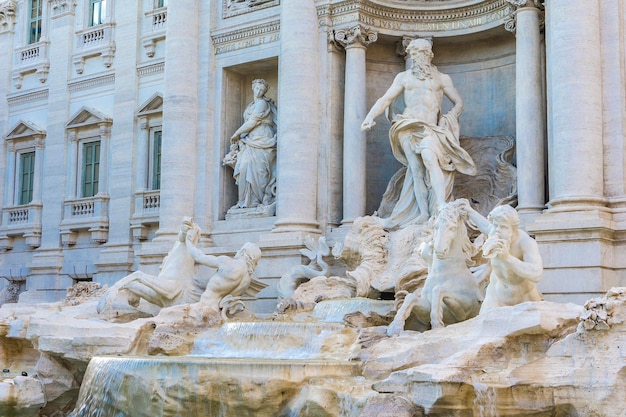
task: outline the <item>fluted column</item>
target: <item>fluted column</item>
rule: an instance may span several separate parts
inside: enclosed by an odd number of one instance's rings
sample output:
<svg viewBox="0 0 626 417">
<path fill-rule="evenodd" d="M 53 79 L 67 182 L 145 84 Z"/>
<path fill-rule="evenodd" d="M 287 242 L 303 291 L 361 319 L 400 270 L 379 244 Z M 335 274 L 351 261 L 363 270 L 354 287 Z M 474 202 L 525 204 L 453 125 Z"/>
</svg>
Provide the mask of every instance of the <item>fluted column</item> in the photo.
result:
<svg viewBox="0 0 626 417">
<path fill-rule="evenodd" d="M 273 232 L 308 231 L 318 231 L 319 226 L 317 218 L 317 192 L 320 126 L 320 48 L 317 15 L 314 0 L 289 0 L 282 3 L 280 36 L 281 40 L 279 67 L 278 107 L 279 111 L 277 155 L 277 219 Z"/>
<path fill-rule="evenodd" d="M 539 2 L 531 0 L 506 0 L 515 6 L 514 19 L 507 24 L 507 29 L 516 31 L 516 136 L 518 211 L 523 212 L 540 212 L 545 207 L 545 163 L 544 134 L 545 130 L 544 97 L 542 86 L 541 41 L 541 25 L 543 18 L 543 7 Z"/>
<path fill-rule="evenodd" d="M 368 45 L 377 40 L 377 33 L 370 31 L 362 26 L 358 25 L 346 30 L 339 30 L 335 32 L 335 40 L 341 44 L 346 51 L 344 110 L 343 180 L 343 216 L 342 225 L 350 224 L 358 217 L 365 215 L 366 205 L 366 137 L 365 132 L 361 130 L 360 126 L 366 114 L 366 50 Z"/>
<path fill-rule="evenodd" d="M 603 204 L 603 150 L 602 142 L 603 122 L 602 84 L 600 38 L 599 0 L 552 0 L 546 3 L 546 37 L 548 85 L 549 145 L 550 208 L 554 210 L 565 210 L 586 209 Z"/>
<path fill-rule="evenodd" d="M 197 118 L 198 93 L 197 88 L 198 72 L 199 18 L 199 2 L 195 0 L 179 0 L 168 3 L 168 10 L 166 34 L 166 61 L 164 83 L 162 163 L 163 168 L 160 197 L 161 203 L 159 217 L 160 226 L 157 239 L 170 240 L 177 232 L 183 217 L 193 215 L 195 194 Z"/>
</svg>

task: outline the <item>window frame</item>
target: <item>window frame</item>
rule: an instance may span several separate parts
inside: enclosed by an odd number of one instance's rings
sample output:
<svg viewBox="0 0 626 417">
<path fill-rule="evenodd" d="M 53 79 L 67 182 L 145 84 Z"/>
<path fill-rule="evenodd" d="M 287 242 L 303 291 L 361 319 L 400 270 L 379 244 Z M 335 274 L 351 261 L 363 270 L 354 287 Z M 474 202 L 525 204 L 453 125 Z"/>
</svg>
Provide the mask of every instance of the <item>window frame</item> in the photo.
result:
<svg viewBox="0 0 626 417">
<path fill-rule="evenodd" d="M 44 4 L 44 0 L 28 0 L 27 29 L 27 40 L 26 44 L 30 45 L 38 43 L 41 39 L 43 34 L 43 26 Z M 35 4 L 38 11 L 37 16 L 33 17 L 33 12 L 35 8 Z M 36 31 L 34 32 L 32 31 L 33 23 L 35 23 Z"/>
<path fill-rule="evenodd" d="M 162 169 L 162 145 L 163 133 L 162 126 L 155 126 L 150 129 L 149 157 L 148 162 L 148 189 L 153 191 L 160 190 L 161 175 Z M 157 136 L 158 138 L 158 145 L 157 142 Z"/>
<path fill-rule="evenodd" d="M 109 12 L 108 7 L 107 0 L 89 0 L 88 13 L 88 18 L 87 22 L 89 27 L 94 27 L 108 22 Z M 95 13 L 96 9 L 96 4 L 97 6 L 98 14 L 96 19 Z"/>
<path fill-rule="evenodd" d="M 92 198 L 99 194 L 101 151 L 102 143 L 101 138 L 96 136 L 79 140 L 79 153 L 81 156 L 80 163 L 80 180 L 78 198 Z M 93 161 L 89 164 L 88 159 L 88 151 L 93 145 L 96 152 L 96 156 Z M 86 179 L 89 170 L 91 174 L 91 180 Z M 87 192 L 87 185 L 91 186 L 90 192 Z M 88 171 L 87 166 L 91 166 L 91 167 Z"/>
<path fill-rule="evenodd" d="M 36 162 L 36 151 L 34 147 L 21 150 L 16 153 L 16 162 L 17 168 L 15 185 L 16 187 L 14 200 L 17 206 L 25 206 L 32 203 L 34 196 L 33 192 L 34 190 L 34 181 L 36 173 L 35 166 Z M 28 155 L 30 160 L 29 162 L 30 166 L 27 173 L 24 164 L 26 155 Z M 24 178 L 28 178 L 28 183 L 26 188 L 24 187 L 25 183 Z M 25 192 L 28 198 L 24 199 L 24 194 Z"/>
</svg>

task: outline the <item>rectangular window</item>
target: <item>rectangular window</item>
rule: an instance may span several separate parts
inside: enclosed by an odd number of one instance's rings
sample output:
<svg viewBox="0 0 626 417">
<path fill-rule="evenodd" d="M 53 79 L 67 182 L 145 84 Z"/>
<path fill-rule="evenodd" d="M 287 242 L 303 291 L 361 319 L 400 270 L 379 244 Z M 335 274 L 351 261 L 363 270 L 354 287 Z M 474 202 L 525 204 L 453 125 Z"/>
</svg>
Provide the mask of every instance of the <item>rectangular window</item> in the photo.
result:
<svg viewBox="0 0 626 417">
<path fill-rule="evenodd" d="M 19 176 L 19 186 L 18 205 L 24 205 L 28 204 L 32 201 L 33 195 L 34 168 L 35 162 L 35 152 L 26 152 L 20 154 Z"/>
<path fill-rule="evenodd" d="M 100 141 L 96 141 L 92 142 L 83 143 L 83 155 L 82 166 L 83 170 L 82 175 L 82 190 L 81 197 L 93 197 L 98 193 L 99 171 L 100 145 Z"/>
<path fill-rule="evenodd" d="M 42 25 L 42 6 L 43 0 L 30 0 L 29 27 L 28 44 L 38 43 L 41 37 Z"/>
<path fill-rule="evenodd" d="M 155 8 L 166 7 L 167 5 L 167 0 L 156 0 L 155 3 Z"/>
<path fill-rule="evenodd" d="M 152 174 L 151 189 L 156 190 L 160 189 L 161 163 L 162 134 L 162 131 L 155 131 L 153 135 L 152 152 Z"/>
<path fill-rule="evenodd" d="M 90 23 L 89 21 L 90 26 L 94 26 L 99 25 L 105 22 L 106 14 L 106 0 L 90 0 Z"/>
</svg>

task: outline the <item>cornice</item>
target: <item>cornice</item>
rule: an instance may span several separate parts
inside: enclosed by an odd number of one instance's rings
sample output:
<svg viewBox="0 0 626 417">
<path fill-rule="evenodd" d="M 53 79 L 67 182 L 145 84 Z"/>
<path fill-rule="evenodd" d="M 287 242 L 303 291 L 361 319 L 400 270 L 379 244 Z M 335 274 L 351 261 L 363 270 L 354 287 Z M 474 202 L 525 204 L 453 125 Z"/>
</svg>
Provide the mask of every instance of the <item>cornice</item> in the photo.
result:
<svg viewBox="0 0 626 417">
<path fill-rule="evenodd" d="M 211 35 L 216 54 L 220 54 L 232 51 L 269 43 L 279 41 L 280 24 L 279 20 L 269 22 L 239 29 L 231 30 L 220 33 L 215 33 Z"/>
<path fill-rule="evenodd" d="M 14 95 L 9 96 L 7 99 L 9 106 L 17 106 L 30 103 L 37 102 L 44 102 L 48 100 L 49 91 L 46 88 L 45 90 L 31 91 Z"/>
<path fill-rule="evenodd" d="M 513 6 L 506 0 L 495 0 L 452 2 L 437 1 L 433 2 L 416 2 L 410 5 L 370 0 L 343 0 L 318 7 L 318 17 L 320 26 L 329 26 L 334 29 L 342 28 L 353 25 L 358 22 L 382 33 L 398 36 L 408 33 L 418 33 L 427 35 L 450 36 L 478 32 L 502 25 L 513 10 Z"/>
</svg>

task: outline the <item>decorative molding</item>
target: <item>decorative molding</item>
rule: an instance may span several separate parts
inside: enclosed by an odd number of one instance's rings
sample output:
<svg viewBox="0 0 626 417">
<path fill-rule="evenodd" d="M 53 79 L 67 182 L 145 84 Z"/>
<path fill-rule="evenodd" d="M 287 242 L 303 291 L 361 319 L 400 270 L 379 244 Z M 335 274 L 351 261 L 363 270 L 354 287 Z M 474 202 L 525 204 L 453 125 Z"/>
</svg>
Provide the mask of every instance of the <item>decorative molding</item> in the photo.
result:
<svg viewBox="0 0 626 417">
<path fill-rule="evenodd" d="M 70 93 L 73 93 L 89 89 L 96 88 L 108 85 L 113 85 L 115 82 L 115 74 L 108 74 L 105 75 L 68 83 L 68 89 Z"/>
<path fill-rule="evenodd" d="M 513 6 L 505 0 L 487 0 L 463 6 L 452 7 L 443 2 L 426 2 L 421 4 L 401 5 L 394 7 L 382 5 L 371 0 L 345 0 L 332 4 L 328 4 L 318 7 L 318 18 L 320 26 L 329 26 L 335 29 L 343 28 L 352 26 L 356 23 L 366 25 L 382 34 L 387 34 L 398 36 L 415 33 L 424 36 L 433 35 L 448 36 L 481 31 L 501 25 L 510 14 Z"/>
<path fill-rule="evenodd" d="M 366 47 L 378 40 L 378 33 L 370 30 L 366 27 L 361 25 L 357 25 L 347 29 L 339 29 L 334 32 L 334 39 L 345 48 L 353 44 L 358 43 L 363 46 Z"/>
<path fill-rule="evenodd" d="M 0 3 L 0 33 L 8 32 L 12 32 L 14 27 L 15 21 L 16 7 L 17 3 L 16 0 L 6 0 Z"/>
<path fill-rule="evenodd" d="M 5 140 L 11 142 L 23 140 L 31 140 L 34 142 L 38 139 L 45 138 L 46 134 L 45 130 L 37 126 L 35 123 L 23 120 L 20 120 L 9 132 L 5 137 Z"/>
<path fill-rule="evenodd" d="M 211 36 L 215 50 L 215 54 L 220 54 L 269 43 L 276 42 L 280 39 L 280 21 L 276 20 L 268 23 L 245 28 L 218 34 L 215 34 Z"/>
<path fill-rule="evenodd" d="M 545 14 L 544 16 L 545 5 L 543 0 L 504 0 L 512 5 L 513 9 L 504 22 L 504 26 L 507 31 L 514 33 L 516 32 L 516 25 L 517 27 L 516 17 L 519 10 L 525 8 L 535 9 L 542 14 L 540 14 L 540 29 L 543 29 L 545 22 Z"/>
<path fill-rule="evenodd" d="M 157 63 L 150 63 L 152 64 L 142 66 L 137 68 L 137 73 L 138 77 L 143 77 L 152 75 L 156 74 L 160 74 L 164 73 L 165 62 L 159 62 Z"/>
<path fill-rule="evenodd" d="M 163 103 L 163 96 L 161 92 L 156 92 L 147 100 L 140 106 L 136 113 L 136 117 L 144 119 L 152 115 L 162 113 Z"/>
<path fill-rule="evenodd" d="M 7 98 L 8 106 L 17 106 L 25 104 L 29 104 L 35 102 L 42 101 L 47 101 L 49 93 L 48 89 L 43 90 L 34 91 L 11 96 Z"/>
<path fill-rule="evenodd" d="M 73 15 L 75 11 L 77 5 L 75 0 L 48 0 L 51 6 L 52 14 L 51 18 L 58 18 L 67 15 Z"/>
<path fill-rule="evenodd" d="M 49 42 L 43 37 L 40 42 L 28 45 L 24 47 L 18 48 L 14 51 L 14 69 L 12 73 L 12 79 L 16 89 L 21 89 L 24 76 L 30 73 L 37 73 L 40 83 L 46 83 L 50 67 L 48 55 Z"/>
<path fill-rule="evenodd" d="M 94 27 L 90 27 L 76 33 L 76 49 L 72 60 L 77 74 L 82 74 L 84 70 L 85 60 L 90 57 L 101 56 L 103 64 L 107 69 L 111 66 L 115 55 L 116 47 L 114 40 L 114 23 L 106 23 Z"/>
<path fill-rule="evenodd" d="M 80 110 L 75 113 L 66 124 L 66 129 L 71 130 L 79 129 L 85 127 L 97 125 L 100 127 L 101 135 L 107 132 L 102 132 L 103 128 L 110 130 L 110 126 L 113 122 L 111 118 L 95 109 L 85 106 L 83 106 Z"/>
<path fill-rule="evenodd" d="M 222 16 L 224 19 L 239 15 L 264 9 L 271 7 L 280 5 L 280 0 L 222 0 Z"/>
<path fill-rule="evenodd" d="M 144 48 L 146 54 L 149 58 L 153 58 L 156 52 L 156 46 L 159 41 L 163 41 L 166 37 L 167 15 L 167 7 L 163 7 L 146 12 L 145 15 L 147 22 L 144 24 L 149 28 L 144 30 L 146 32 L 142 37 L 142 45 Z"/>
</svg>

